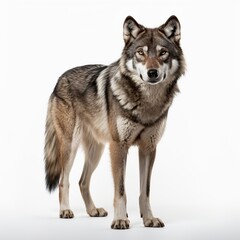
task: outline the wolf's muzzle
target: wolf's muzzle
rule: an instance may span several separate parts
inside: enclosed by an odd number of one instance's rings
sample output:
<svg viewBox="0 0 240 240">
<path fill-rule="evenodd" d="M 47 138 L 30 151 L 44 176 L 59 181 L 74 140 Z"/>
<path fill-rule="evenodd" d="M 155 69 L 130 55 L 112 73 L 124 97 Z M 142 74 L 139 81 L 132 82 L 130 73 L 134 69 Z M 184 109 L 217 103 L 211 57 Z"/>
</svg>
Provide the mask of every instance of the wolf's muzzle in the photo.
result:
<svg viewBox="0 0 240 240">
<path fill-rule="evenodd" d="M 157 79 L 159 75 L 159 74 L 158 70 L 154 69 L 150 69 L 150 71 L 149 69 L 147 73 L 148 75 L 148 76 L 150 79 L 151 80 Z"/>
</svg>

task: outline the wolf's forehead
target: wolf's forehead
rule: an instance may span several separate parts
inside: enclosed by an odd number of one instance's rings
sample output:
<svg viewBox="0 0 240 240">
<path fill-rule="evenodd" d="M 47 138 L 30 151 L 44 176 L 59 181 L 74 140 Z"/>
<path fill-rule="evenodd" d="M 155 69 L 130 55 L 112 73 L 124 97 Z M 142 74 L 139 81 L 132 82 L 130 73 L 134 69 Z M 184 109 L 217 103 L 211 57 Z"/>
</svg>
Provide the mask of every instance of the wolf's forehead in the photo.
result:
<svg viewBox="0 0 240 240">
<path fill-rule="evenodd" d="M 151 51 L 155 50 L 154 51 L 158 50 L 163 47 L 168 47 L 170 45 L 170 41 L 168 40 L 164 37 L 160 35 L 154 34 L 156 35 L 148 36 L 145 38 L 139 39 L 139 41 L 135 43 L 137 47 L 142 47 L 142 48 L 146 47 L 148 51 L 151 50 Z"/>
<path fill-rule="evenodd" d="M 158 45 L 148 46 L 149 45 L 141 46 L 141 48 L 146 52 L 150 51 L 148 50 L 156 51 L 154 50 L 159 51 L 163 48 L 163 46 L 156 44 Z"/>
<path fill-rule="evenodd" d="M 147 45 L 142 47 L 144 51 L 148 52 L 146 51 L 148 51 L 148 46 Z"/>
</svg>

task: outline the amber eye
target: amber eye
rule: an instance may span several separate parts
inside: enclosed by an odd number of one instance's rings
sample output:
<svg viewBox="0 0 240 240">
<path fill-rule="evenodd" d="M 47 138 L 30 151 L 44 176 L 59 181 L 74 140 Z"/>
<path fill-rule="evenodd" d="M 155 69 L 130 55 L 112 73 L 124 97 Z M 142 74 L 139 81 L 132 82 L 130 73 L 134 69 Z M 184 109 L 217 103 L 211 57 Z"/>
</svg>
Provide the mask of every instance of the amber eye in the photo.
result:
<svg viewBox="0 0 240 240">
<path fill-rule="evenodd" d="M 160 52 L 160 56 L 163 56 L 167 54 L 167 51 L 165 50 L 163 50 Z"/>
<path fill-rule="evenodd" d="M 140 55 L 144 55 L 144 51 L 141 49 L 136 52 Z"/>
</svg>

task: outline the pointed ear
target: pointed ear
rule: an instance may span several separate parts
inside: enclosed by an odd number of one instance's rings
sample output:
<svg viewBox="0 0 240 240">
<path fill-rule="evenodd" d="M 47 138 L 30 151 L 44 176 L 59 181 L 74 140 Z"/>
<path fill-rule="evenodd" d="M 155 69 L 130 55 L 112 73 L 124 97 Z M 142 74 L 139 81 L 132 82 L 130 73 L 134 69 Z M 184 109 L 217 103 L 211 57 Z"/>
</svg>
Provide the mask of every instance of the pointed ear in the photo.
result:
<svg viewBox="0 0 240 240">
<path fill-rule="evenodd" d="M 137 22 L 133 17 L 129 16 L 125 19 L 123 26 L 123 35 L 125 43 L 126 44 L 133 41 L 139 34 L 145 31 L 145 28 L 141 25 L 137 23 Z"/>
<path fill-rule="evenodd" d="M 166 22 L 166 23 L 162 25 L 159 29 L 159 31 L 163 32 L 169 39 L 178 44 L 179 44 L 181 36 L 181 28 L 180 23 L 177 17 L 175 16 L 171 16 Z"/>
</svg>

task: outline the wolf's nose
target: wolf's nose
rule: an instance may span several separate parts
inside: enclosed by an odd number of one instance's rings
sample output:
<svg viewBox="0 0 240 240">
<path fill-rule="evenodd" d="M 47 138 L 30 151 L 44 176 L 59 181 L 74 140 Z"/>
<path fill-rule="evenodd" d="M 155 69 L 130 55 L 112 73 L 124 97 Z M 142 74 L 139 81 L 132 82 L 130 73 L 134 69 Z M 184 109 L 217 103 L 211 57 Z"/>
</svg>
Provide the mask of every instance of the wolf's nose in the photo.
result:
<svg viewBox="0 0 240 240">
<path fill-rule="evenodd" d="M 158 70 L 154 69 L 150 69 L 149 71 L 148 69 L 147 75 L 148 73 L 148 77 L 151 79 L 159 77 L 158 76 Z"/>
</svg>

